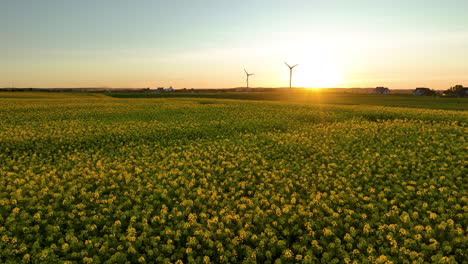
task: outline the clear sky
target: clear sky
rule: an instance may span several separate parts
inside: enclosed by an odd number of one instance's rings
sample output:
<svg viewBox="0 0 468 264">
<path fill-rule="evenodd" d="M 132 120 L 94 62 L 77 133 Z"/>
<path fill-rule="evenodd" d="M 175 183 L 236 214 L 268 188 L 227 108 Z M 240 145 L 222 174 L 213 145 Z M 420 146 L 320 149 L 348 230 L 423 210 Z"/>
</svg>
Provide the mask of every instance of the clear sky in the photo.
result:
<svg viewBox="0 0 468 264">
<path fill-rule="evenodd" d="M 386 86 L 392 89 L 408 89 L 418 87 L 429 87 L 435 89 L 446 89 L 456 84 L 468 84 L 468 0 L 462 0 L 267 0 L 77 0 L 0 0 L 0 87 L 139 87 L 214 88 L 245 86 L 245 69 L 256 74 L 249 79 L 252 87 L 288 87 L 289 71 L 284 62 L 300 65 L 294 69 L 293 86 L 320 87 L 365 87 Z"/>
</svg>

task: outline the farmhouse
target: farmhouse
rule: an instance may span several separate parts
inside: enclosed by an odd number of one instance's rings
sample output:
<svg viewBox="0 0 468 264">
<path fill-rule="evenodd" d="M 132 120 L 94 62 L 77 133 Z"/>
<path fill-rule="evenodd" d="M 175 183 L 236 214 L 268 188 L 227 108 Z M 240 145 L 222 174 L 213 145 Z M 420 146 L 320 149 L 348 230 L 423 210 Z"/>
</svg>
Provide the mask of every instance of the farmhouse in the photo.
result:
<svg viewBox="0 0 468 264">
<path fill-rule="evenodd" d="M 380 94 L 385 95 L 390 94 L 390 90 L 386 87 L 377 87 L 371 92 L 374 94 Z"/>
<path fill-rule="evenodd" d="M 435 92 L 429 89 L 429 88 L 419 87 L 421 88 L 417 88 L 413 91 L 413 95 L 416 96 L 426 96 L 435 95 Z"/>
<path fill-rule="evenodd" d="M 170 92 L 174 92 L 174 88 L 172 86 L 168 88 L 160 87 L 159 87 L 156 89 L 151 91 L 151 92 L 156 93 Z"/>
<path fill-rule="evenodd" d="M 465 87 L 461 89 L 460 93 L 459 93 L 461 97 L 468 97 L 468 87 Z"/>
<path fill-rule="evenodd" d="M 157 93 L 164 92 L 164 88 L 162 87 L 158 87 L 157 89 L 152 91 L 153 93 Z"/>
</svg>

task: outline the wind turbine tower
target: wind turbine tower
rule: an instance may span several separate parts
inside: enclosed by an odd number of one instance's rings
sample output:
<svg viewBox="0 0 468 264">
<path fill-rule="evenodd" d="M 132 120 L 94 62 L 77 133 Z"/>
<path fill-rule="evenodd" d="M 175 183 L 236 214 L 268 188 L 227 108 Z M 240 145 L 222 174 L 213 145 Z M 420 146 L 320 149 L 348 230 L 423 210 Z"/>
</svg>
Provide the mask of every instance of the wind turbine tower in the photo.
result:
<svg viewBox="0 0 468 264">
<path fill-rule="evenodd" d="M 285 64 L 289 67 L 290 71 L 290 80 L 289 85 L 291 89 L 292 85 L 291 87 L 292 82 L 292 72 L 293 68 L 297 66 L 299 64 L 293 65 L 295 66 L 290 66 L 289 64 L 285 62 Z"/>
<path fill-rule="evenodd" d="M 244 70 L 246 74 L 246 81 L 247 85 L 246 88 L 249 88 L 249 76 L 254 75 L 253 73 L 249 74 L 246 70 L 245 68 Z"/>
</svg>

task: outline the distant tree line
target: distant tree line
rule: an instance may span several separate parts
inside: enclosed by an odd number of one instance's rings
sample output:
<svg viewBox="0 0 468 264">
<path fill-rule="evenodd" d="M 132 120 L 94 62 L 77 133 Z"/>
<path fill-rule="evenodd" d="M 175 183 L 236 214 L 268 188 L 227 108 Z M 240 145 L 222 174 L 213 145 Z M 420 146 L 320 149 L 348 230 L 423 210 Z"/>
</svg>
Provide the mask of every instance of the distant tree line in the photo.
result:
<svg viewBox="0 0 468 264">
<path fill-rule="evenodd" d="M 463 85 L 456 85 L 443 92 L 444 97 L 445 96 L 454 97 L 468 97 L 468 87 L 464 87 Z"/>
</svg>

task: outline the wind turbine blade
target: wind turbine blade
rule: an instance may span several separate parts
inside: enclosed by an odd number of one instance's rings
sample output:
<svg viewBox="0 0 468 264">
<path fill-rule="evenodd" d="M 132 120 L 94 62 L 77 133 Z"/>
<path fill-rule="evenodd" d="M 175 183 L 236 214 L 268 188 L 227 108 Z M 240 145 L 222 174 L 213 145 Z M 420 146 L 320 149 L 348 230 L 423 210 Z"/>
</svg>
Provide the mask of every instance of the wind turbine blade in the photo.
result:
<svg viewBox="0 0 468 264">
<path fill-rule="evenodd" d="M 244 70 L 247 75 L 248 73 L 244 67 Z"/>
<path fill-rule="evenodd" d="M 299 65 L 297 64 L 292 67 L 293 68 L 297 66 Z"/>
<path fill-rule="evenodd" d="M 284 62 L 290 69 L 291 67 L 288 63 Z"/>
</svg>

